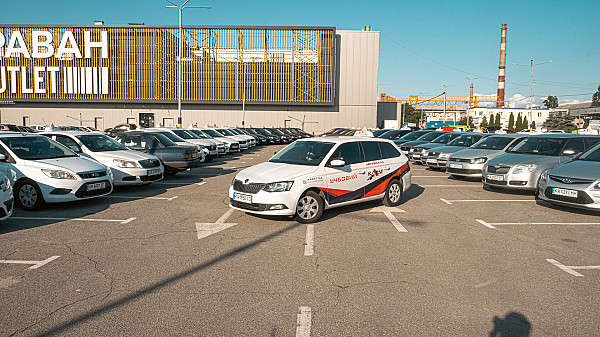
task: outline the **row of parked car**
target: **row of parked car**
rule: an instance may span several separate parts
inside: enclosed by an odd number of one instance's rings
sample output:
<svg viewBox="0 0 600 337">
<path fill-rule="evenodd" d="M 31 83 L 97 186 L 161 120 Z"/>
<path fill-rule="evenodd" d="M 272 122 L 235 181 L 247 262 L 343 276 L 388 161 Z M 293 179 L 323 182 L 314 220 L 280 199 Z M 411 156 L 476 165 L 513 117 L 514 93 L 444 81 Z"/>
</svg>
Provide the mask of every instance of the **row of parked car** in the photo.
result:
<svg viewBox="0 0 600 337">
<path fill-rule="evenodd" d="M 488 134 L 464 132 L 451 132 L 430 130 L 408 131 L 396 130 L 383 133 L 378 137 L 392 139 L 395 143 L 410 160 L 456 177 L 480 177 L 484 185 L 492 189 L 527 190 L 535 192 L 537 198 L 553 203 L 580 208 L 600 209 L 600 136 L 588 135 L 551 133 L 531 135 L 523 134 Z"/>
<path fill-rule="evenodd" d="M 219 156 L 242 151 L 258 145 L 286 143 L 311 136 L 297 129 L 282 129 L 190 128 L 186 129 L 170 128 L 150 128 L 116 131 L 108 134 L 80 129 L 65 131 L 61 128 L 52 128 L 52 131 L 32 132 L 15 131 L 9 132 L 0 132 L 0 206 L 0 220 L 9 217 L 15 204 L 26 210 L 35 210 L 47 203 L 65 202 L 92 198 L 110 194 L 115 186 L 148 184 L 162 179 L 165 174 L 170 175 L 189 169 Z"/>
</svg>

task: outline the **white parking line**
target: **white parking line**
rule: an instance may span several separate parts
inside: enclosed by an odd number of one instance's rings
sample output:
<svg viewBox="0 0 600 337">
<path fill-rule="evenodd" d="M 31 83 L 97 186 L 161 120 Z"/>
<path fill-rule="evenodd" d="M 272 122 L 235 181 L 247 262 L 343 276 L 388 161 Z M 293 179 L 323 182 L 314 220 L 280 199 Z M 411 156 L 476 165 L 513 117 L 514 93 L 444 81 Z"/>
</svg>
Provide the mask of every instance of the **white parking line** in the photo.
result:
<svg viewBox="0 0 600 337">
<path fill-rule="evenodd" d="M 479 184 L 475 185 L 466 184 L 464 185 L 452 185 L 448 184 L 446 185 L 442 184 L 436 185 L 430 185 L 412 184 L 414 185 L 422 187 L 445 187 L 452 188 L 461 187 L 482 188 L 482 185 Z"/>
<path fill-rule="evenodd" d="M 380 207 L 376 207 L 369 211 L 372 212 L 381 212 L 385 214 L 388 219 L 396 229 L 400 232 L 408 232 L 400 223 L 395 217 L 392 213 L 392 212 L 396 212 L 405 213 L 405 211 L 394 207 L 390 207 L 382 206 Z"/>
<path fill-rule="evenodd" d="M 224 223 L 228 218 L 236 209 L 231 208 L 226 212 L 214 223 L 196 223 L 197 234 L 197 238 L 200 239 L 204 238 L 229 228 L 238 224 L 234 223 Z"/>
<path fill-rule="evenodd" d="M 138 219 L 136 217 L 132 217 L 128 219 L 123 220 L 107 219 L 99 219 L 77 218 L 61 218 L 39 217 L 13 217 L 15 216 L 9 218 L 9 219 L 28 220 L 53 220 L 64 221 L 69 220 L 74 221 L 78 221 L 101 222 L 118 222 L 121 224 L 127 224 L 131 222 L 136 219 Z"/>
<path fill-rule="evenodd" d="M 164 200 L 171 201 L 177 198 L 178 198 L 178 196 L 170 197 L 143 197 L 129 196 L 109 195 L 104 197 L 110 198 L 114 198 L 131 199 L 145 199 Z"/>
<path fill-rule="evenodd" d="M 424 176 L 416 176 L 414 175 L 410 177 L 415 178 L 444 178 L 448 179 L 448 176 L 428 176 L 430 175 Z"/>
<path fill-rule="evenodd" d="M 304 247 L 305 245 L 304 254 L 306 256 L 312 256 L 314 253 L 314 225 L 307 225 L 307 229 L 305 242 Z"/>
<path fill-rule="evenodd" d="M 154 182 L 151 184 L 164 185 L 195 185 L 193 184 L 200 186 L 206 183 L 207 182 Z"/>
<path fill-rule="evenodd" d="M 494 226 L 507 226 L 530 225 L 553 225 L 576 226 L 583 226 L 596 225 L 600 225 L 600 223 L 596 222 L 569 223 L 563 222 L 516 222 L 494 223 L 489 223 L 479 219 L 475 220 L 485 226 L 489 228 L 497 228 Z"/>
<path fill-rule="evenodd" d="M 311 308 L 306 306 L 301 306 L 303 307 L 299 307 L 300 312 L 297 316 L 297 322 L 296 337 L 310 337 L 311 333 Z"/>
<path fill-rule="evenodd" d="M 546 261 L 554 265 L 564 271 L 572 275 L 580 277 L 583 277 L 583 275 L 575 271 L 575 269 L 580 270 L 600 270 L 600 266 L 566 266 L 553 259 L 546 259 Z"/>
<path fill-rule="evenodd" d="M 16 260 L 0 260 L 0 263 L 9 264 L 30 264 L 33 265 L 27 269 L 32 270 L 37 269 L 56 259 L 60 257 L 61 256 L 53 256 L 41 261 L 36 261 Z"/>
<path fill-rule="evenodd" d="M 470 200 L 449 200 L 442 198 L 439 199 L 448 205 L 452 205 L 453 203 L 468 202 L 535 202 L 535 200 L 533 199 L 514 199 L 510 200 L 498 199 L 493 200 L 489 199 L 483 200 L 474 200 L 476 199 Z"/>
</svg>

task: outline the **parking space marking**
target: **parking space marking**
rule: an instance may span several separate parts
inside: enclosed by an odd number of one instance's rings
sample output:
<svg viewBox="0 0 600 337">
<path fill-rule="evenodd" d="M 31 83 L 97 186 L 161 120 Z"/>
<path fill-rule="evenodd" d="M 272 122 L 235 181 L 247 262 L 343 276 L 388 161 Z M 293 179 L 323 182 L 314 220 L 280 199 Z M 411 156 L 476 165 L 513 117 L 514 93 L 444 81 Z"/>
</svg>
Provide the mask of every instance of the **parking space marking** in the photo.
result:
<svg viewBox="0 0 600 337">
<path fill-rule="evenodd" d="M 436 176 L 432 175 L 418 176 L 413 175 L 413 176 L 410 177 L 415 178 L 444 178 L 448 179 L 450 177 L 446 176 Z"/>
<path fill-rule="evenodd" d="M 197 182 L 191 181 L 193 182 L 154 182 L 151 184 L 164 185 L 195 185 L 193 184 L 200 186 L 206 183 L 207 182 Z"/>
<path fill-rule="evenodd" d="M 553 259 L 546 259 L 546 261 L 554 265 L 564 271 L 574 276 L 581 277 L 585 276 L 581 274 L 580 273 L 575 271 L 576 270 L 600 270 L 600 266 L 566 266 Z"/>
<path fill-rule="evenodd" d="M 535 200 L 533 199 L 505 199 L 507 200 L 501 199 L 494 199 L 496 200 L 488 199 L 478 200 L 474 199 L 470 200 L 449 200 L 442 198 L 440 198 L 441 201 L 449 205 L 451 205 L 455 203 L 466 202 L 535 202 Z"/>
<path fill-rule="evenodd" d="M 396 212 L 405 213 L 405 211 L 394 207 L 381 206 L 379 207 L 374 208 L 369 212 L 382 212 L 399 232 L 408 232 L 400 223 L 395 217 L 392 213 L 392 212 Z"/>
<path fill-rule="evenodd" d="M 220 217 L 215 223 L 196 223 L 197 235 L 198 239 L 201 239 L 229 228 L 233 226 L 237 225 L 237 223 L 224 223 L 227 219 L 236 209 L 230 208 L 227 212 Z"/>
<path fill-rule="evenodd" d="M 296 337 L 310 337 L 311 333 L 311 308 L 306 306 L 301 306 L 303 307 L 299 307 L 300 312 L 297 316 L 297 320 Z"/>
<path fill-rule="evenodd" d="M 305 242 L 304 247 L 305 245 L 304 254 L 306 256 L 312 256 L 314 253 L 314 225 L 307 225 L 307 229 Z"/>
<path fill-rule="evenodd" d="M 495 229 L 495 226 L 508 226 L 531 225 L 552 225 L 575 226 L 583 226 L 596 225 L 600 225 L 600 222 L 586 222 L 578 223 L 556 222 L 515 222 L 493 223 L 489 223 L 479 219 L 475 220 L 485 226 L 489 228 Z"/>
<path fill-rule="evenodd" d="M 122 224 L 127 224 L 137 219 L 136 217 L 132 217 L 128 219 L 123 220 L 109 219 L 99 219 L 77 218 L 61 218 L 39 217 L 13 217 L 15 216 L 9 218 L 9 219 L 28 220 L 49 220 L 68 221 L 66 220 L 75 221 L 79 221 L 102 222 L 118 222 Z"/>
<path fill-rule="evenodd" d="M 430 185 L 412 184 L 414 185 L 422 187 L 450 187 L 454 188 L 459 187 L 469 187 L 473 188 L 475 187 L 479 188 L 483 188 L 481 184 L 471 185 L 467 184 L 463 185 L 454 185 L 446 184 Z"/>
<path fill-rule="evenodd" d="M 32 266 L 28 268 L 28 270 L 32 270 L 37 269 L 45 265 L 50 262 L 59 258 L 61 256 L 52 256 L 42 261 L 20 260 L 0 260 L 0 263 L 7 264 L 31 264 Z"/>
<path fill-rule="evenodd" d="M 204 181 L 202 182 L 196 183 L 196 185 L 201 186 L 207 183 Z"/>
<path fill-rule="evenodd" d="M 104 197 L 110 198 L 114 198 L 131 199 L 145 199 L 164 200 L 171 201 L 177 198 L 178 198 L 178 196 L 168 197 L 147 197 L 127 196 L 113 195 L 109 195 Z"/>
</svg>

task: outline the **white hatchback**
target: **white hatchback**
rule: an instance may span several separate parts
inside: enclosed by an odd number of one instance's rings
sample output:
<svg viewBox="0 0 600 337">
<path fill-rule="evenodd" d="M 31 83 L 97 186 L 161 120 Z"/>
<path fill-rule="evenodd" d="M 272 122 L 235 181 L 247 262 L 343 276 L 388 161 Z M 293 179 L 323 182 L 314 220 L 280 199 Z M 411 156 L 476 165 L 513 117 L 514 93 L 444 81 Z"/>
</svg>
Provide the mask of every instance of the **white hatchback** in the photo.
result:
<svg viewBox="0 0 600 337">
<path fill-rule="evenodd" d="M 297 221 L 303 223 L 311 223 L 318 220 L 325 209 L 382 198 L 386 206 L 396 206 L 401 203 L 403 194 L 411 185 L 411 174 L 407 157 L 399 151 L 392 141 L 376 138 L 343 137 L 343 138 L 312 139 L 298 140 L 284 148 L 267 162 L 240 171 L 235 177 L 229 190 L 230 207 L 250 213 L 270 215 L 294 215 Z"/>
<path fill-rule="evenodd" d="M 0 172 L 0 220 L 4 220 L 11 216 L 13 211 L 14 205 L 13 191 L 12 186 L 10 180 L 4 173 Z"/>
<path fill-rule="evenodd" d="M 0 134 L 0 170 L 7 175 L 13 184 L 16 203 L 25 209 L 31 210 L 39 208 L 45 203 L 65 202 L 93 198 L 106 195 L 112 192 L 113 186 L 112 182 L 113 178 L 110 169 L 94 160 L 80 156 L 66 147 L 42 135 L 9 132 Z"/>
<path fill-rule="evenodd" d="M 126 146 L 103 134 L 95 132 L 44 132 L 42 134 L 58 142 L 74 151 L 89 157 L 111 168 L 114 180 L 113 182 L 115 186 L 126 185 L 134 185 L 147 184 L 153 181 L 157 181 L 163 179 L 164 167 L 156 156 L 138 151 L 128 149 Z"/>
</svg>

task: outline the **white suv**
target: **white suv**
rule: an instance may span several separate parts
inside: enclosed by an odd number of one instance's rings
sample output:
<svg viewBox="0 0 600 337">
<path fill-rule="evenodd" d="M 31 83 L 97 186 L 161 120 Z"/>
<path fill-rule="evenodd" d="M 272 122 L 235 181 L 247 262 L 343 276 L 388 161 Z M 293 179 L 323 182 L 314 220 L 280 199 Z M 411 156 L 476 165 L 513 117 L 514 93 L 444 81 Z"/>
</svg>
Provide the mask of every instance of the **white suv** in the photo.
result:
<svg viewBox="0 0 600 337">
<path fill-rule="evenodd" d="M 386 206 L 396 206 L 401 203 L 403 193 L 411 186 L 411 174 L 407 157 L 399 151 L 392 141 L 376 138 L 371 139 L 351 137 L 312 139 L 298 140 L 284 148 L 267 162 L 240 171 L 234 179 L 229 190 L 230 207 L 252 213 L 270 215 L 294 215 L 297 222 L 310 223 L 317 221 L 325 209 L 382 198 Z"/>
<path fill-rule="evenodd" d="M 94 160 L 80 156 L 64 146 L 42 135 L 8 132 L 10 133 L 0 133 L 0 170 L 7 175 L 13 184 L 16 203 L 25 209 L 31 210 L 39 208 L 45 203 L 73 201 L 98 197 L 111 193 L 113 188 L 112 182 L 113 178 L 110 169 Z"/>
</svg>

